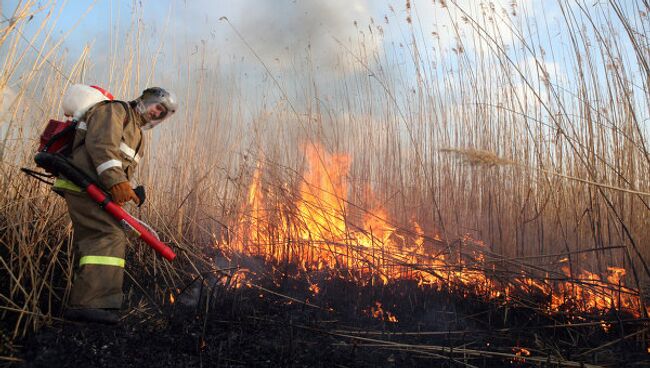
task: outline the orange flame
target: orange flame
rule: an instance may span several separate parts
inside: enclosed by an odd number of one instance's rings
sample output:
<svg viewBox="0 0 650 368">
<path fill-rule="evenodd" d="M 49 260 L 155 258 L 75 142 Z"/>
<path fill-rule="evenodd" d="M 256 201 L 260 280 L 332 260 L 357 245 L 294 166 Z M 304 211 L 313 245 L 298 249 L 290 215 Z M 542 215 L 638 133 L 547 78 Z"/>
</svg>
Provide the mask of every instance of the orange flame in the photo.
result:
<svg viewBox="0 0 650 368">
<path fill-rule="evenodd" d="M 609 266 L 604 281 L 599 275 L 583 270 L 570 272 L 568 258 L 559 259 L 558 263 L 563 265 L 561 273 L 540 277 L 523 272 L 507 279 L 494 277 L 497 262 L 488 259 L 490 246 L 467 235 L 454 244 L 444 242 L 442 236 L 435 230 L 427 236 L 421 226 L 412 218 L 412 229 L 403 229 L 393 225 L 389 219 L 389 211 L 375 200 L 370 188 L 365 189 L 369 198 L 368 211 L 363 212 L 349 205 L 348 197 L 349 187 L 346 181 L 352 160 L 348 154 L 330 154 L 319 145 L 310 145 L 305 150 L 308 165 L 297 191 L 291 191 L 288 183 L 275 187 L 264 182 L 262 164 L 256 167 L 238 218 L 230 228 L 232 236 L 217 245 L 226 253 L 260 257 L 272 263 L 293 263 L 303 271 L 324 270 L 353 280 L 361 284 L 380 282 L 385 284 L 398 280 L 415 280 L 421 287 L 451 288 L 501 302 L 517 301 L 528 293 L 548 297 L 548 313 L 568 307 L 583 311 L 624 308 L 637 316 L 641 314 L 641 303 L 637 292 L 624 286 L 625 269 Z M 235 288 L 246 284 L 244 272 L 237 272 L 230 282 Z M 308 287 L 314 295 L 320 291 L 316 283 Z M 562 273 L 567 281 L 550 281 L 562 278 Z"/>
<path fill-rule="evenodd" d="M 515 363 L 525 363 L 526 361 L 525 357 L 527 357 L 531 355 L 531 353 L 528 349 L 520 347 L 515 347 L 512 349 L 515 356 L 515 358 L 510 362 Z"/>
<path fill-rule="evenodd" d="M 312 284 L 309 286 L 309 290 L 315 295 L 317 295 L 320 291 L 320 289 L 318 285 L 316 284 Z"/>
<path fill-rule="evenodd" d="M 398 321 L 397 317 L 389 311 L 382 309 L 382 302 L 376 301 L 374 307 L 373 305 L 367 313 L 374 318 L 393 323 L 397 323 Z"/>
</svg>

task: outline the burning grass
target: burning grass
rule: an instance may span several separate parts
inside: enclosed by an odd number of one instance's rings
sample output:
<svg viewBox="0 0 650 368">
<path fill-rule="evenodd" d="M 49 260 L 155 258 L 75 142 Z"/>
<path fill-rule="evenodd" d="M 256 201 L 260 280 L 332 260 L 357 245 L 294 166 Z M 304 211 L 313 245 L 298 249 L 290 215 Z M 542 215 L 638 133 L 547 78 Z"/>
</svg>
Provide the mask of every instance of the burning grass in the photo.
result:
<svg viewBox="0 0 650 368">
<path fill-rule="evenodd" d="M 152 334 L 198 366 L 206 356 L 224 366 L 251 365 L 331 362 L 346 365 L 427 365 L 434 362 L 463 366 L 616 364 L 611 361 L 647 362 L 647 299 L 650 211 L 648 203 L 650 163 L 647 147 L 648 56 L 647 3 L 614 1 L 586 7 L 580 2 L 558 1 L 559 17 L 529 16 L 525 3 L 508 2 L 507 10 L 495 5 L 451 1 L 427 3 L 453 36 L 443 40 L 440 28 L 430 35 L 419 32 L 416 3 L 391 4 L 382 24 L 371 19 L 367 28 L 358 26 L 358 49 L 338 41 L 336 76 L 315 73 L 311 59 L 287 72 L 251 50 L 265 79 L 250 90 L 238 69 L 230 73 L 205 56 L 212 45 L 209 40 L 176 54 L 165 70 L 183 70 L 168 81 L 184 99 L 182 113 L 156 131 L 138 179 L 149 189 L 148 205 L 135 211 L 177 249 L 180 259 L 173 266 L 155 259 L 139 245 L 131 248 L 127 265 L 130 301 L 126 327 L 91 336 L 58 320 L 67 299 L 74 260 L 63 204 L 38 183 L 24 181 L 17 168 L 30 165 L 40 123 L 58 114 L 61 93 L 71 82 L 96 81 L 121 99 L 136 96 L 163 62 L 157 40 L 148 39 L 141 4 L 134 7 L 124 47 L 111 47 L 106 75 L 88 67 L 95 61 L 88 46 L 72 64 L 58 53 L 62 42 L 51 40 L 59 4 L 24 1 L 2 26 L 0 91 L 9 108 L 2 112 L 0 227 L 0 358 L 11 360 L 20 355 L 20 339 L 30 335 L 29 351 L 44 353 L 52 345 L 74 346 L 86 337 L 93 348 L 86 362 L 95 364 L 103 346 L 126 361 L 137 353 L 122 346 L 146 344 L 153 353 Z M 237 24 L 224 17 L 222 33 L 231 32 L 250 48 Z M 405 21 L 398 37 L 407 41 L 389 45 L 389 25 Z M 572 45 L 561 52 L 540 39 L 546 33 L 552 45 Z M 137 67 L 145 59 L 152 69 Z M 449 154 L 463 156 L 467 166 Z M 36 31 L 28 27 L 41 18 Z M 46 325 L 47 333 L 32 335 Z"/>
<path fill-rule="evenodd" d="M 416 367 L 436 365 L 494 367 L 511 366 L 528 367 L 543 365 L 573 367 L 592 367 L 643 362 L 646 353 L 642 337 L 646 330 L 643 322 L 627 313 L 611 310 L 608 314 L 580 312 L 550 315 L 524 305 L 506 304 L 470 295 L 464 290 L 447 288 L 439 289 L 422 287 L 413 279 L 361 285 L 353 280 L 323 272 L 294 270 L 291 277 L 257 257 L 249 257 L 246 264 L 274 271 L 257 277 L 249 272 L 245 281 L 237 279 L 235 270 L 213 270 L 189 280 L 160 305 L 151 303 L 132 282 L 128 282 L 130 311 L 119 327 L 88 329 L 78 325 L 56 322 L 25 342 L 25 357 L 31 366 L 62 366 L 80 364 L 134 366 L 143 364 L 155 367 L 209 364 L 229 367 L 252 366 L 381 366 L 398 364 Z M 319 291 L 313 289 L 314 280 L 318 280 Z M 80 343 L 87 347 L 79 352 Z"/>
<path fill-rule="evenodd" d="M 321 146 L 307 147 L 307 169 L 297 184 L 282 183 L 274 185 L 263 181 L 263 167 L 257 166 L 248 189 L 248 197 L 233 224 L 228 227 L 229 235 L 216 245 L 227 257 L 257 257 L 280 268 L 291 266 L 295 271 L 328 273 L 333 277 L 344 277 L 363 285 L 384 284 L 404 280 L 413 280 L 422 288 L 453 290 L 486 300 L 535 308 L 551 313 L 570 311 L 577 314 L 587 312 L 606 313 L 610 310 L 621 310 L 638 317 L 647 316 L 648 311 L 642 302 L 638 291 L 625 285 L 626 269 L 610 265 L 604 278 L 586 270 L 571 270 L 566 253 L 552 256 L 547 261 L 556 262 L 555 266 L 545 268 L 494 254 L 486 244 L 467 235 L 457 240 L 444 240 L 440 233 L 427 234 L 415 220 L 410 228 L 398 227 L 388 216 L 388 210 L 378 205 L 370 192 L 367 196 L 371 206 L 354 205 L 347 196 L 351 191 L 345 180 L 351 160 L 351 156 L 326 152 Z M 362 220 L 358 225 L 351 220 L 356 217 Z M 312 286 L 316 292 L 320 289 L 315 282 Z"/>
</svg>

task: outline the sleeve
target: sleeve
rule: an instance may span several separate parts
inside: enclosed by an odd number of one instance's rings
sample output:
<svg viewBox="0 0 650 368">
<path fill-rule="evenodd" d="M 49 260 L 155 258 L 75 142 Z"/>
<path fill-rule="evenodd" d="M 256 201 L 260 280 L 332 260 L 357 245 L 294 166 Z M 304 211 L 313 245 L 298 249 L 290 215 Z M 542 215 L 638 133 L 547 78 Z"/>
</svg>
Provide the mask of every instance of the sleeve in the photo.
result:
<svg viewBox="0 0 650 368">
<path fill-rule="evenodd" d="M 100 184 L 108 189 L 117 184 L 128 180 L 122 164 L 122 159 L 120 149 L 123 133 L 123 122 L 126 116 L 127 112 L 124 107 L 119 104 L 113 103 L 108 103 L 97 107 L 88 118 L 85 142 L 86 147 L 97 172 Z"/>
</svg>

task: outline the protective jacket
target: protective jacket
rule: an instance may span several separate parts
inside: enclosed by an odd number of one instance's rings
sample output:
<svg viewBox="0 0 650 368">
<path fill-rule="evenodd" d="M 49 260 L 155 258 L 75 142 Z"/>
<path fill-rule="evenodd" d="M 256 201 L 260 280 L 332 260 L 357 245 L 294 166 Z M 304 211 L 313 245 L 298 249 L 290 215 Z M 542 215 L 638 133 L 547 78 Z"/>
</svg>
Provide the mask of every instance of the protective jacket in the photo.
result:
<svg viewBox="0 0 650 368">
<path fill-rule="evenodd" d="M 93 106 L 78 122 L 72 151 L 71 162 L 106 190 L 118 183 L 130 180 L 137 165 L 144 151 L 144 139 L 140 128 L 145 122 L 128 103 L 120 101 L 106 101 Z M 67 188 L 72 183 L 59 181 L 55 182 L 55 189 L 78 191 L 77 188 Z"/>
<path fill-rule="evenodd" d="M 75 253 L 79 263 L 75 275 L 68 305 L 73 308 L 120 308 L 122 303 L 122 286 L 125 261 L 126 235 L 118 222 L 103 210 L 75 185 L 64 178 L 60 178 L 55 182 L 54 189 L 63 191 L 73 225 Z M 118 183 L 130 180 L 144 149 L 143 135 L 140 128 L 145 122 L 128 103 L 117 101 L 106 101 L 93 106 L 78 122 L 71 159 L 71 163 L 85 173 L 102 187 L 107 190 Z"/>
</svg>

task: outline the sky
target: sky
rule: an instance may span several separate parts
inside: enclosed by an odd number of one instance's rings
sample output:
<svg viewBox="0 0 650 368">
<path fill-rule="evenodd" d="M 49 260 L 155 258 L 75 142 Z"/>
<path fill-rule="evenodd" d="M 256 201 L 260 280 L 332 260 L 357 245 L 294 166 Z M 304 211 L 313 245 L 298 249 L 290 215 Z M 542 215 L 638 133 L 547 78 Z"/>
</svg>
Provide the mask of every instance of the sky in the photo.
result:
<svg viewBox="0 0 650 368">
<path fill-rule="evenodd" d="M 341 66 L 337 61 L 343 44 L 354 50 L 361 30 L 368 51 L 390 49 L 392 45 L 408 45 L 411 40 L 405 19 L 410 15 L 417 32 L 426 40 L 435 32 L 441 45 L 453 47 L 456 38 L 450 19 L 457 19 L 462 15 L 451 5 L 443 8 L 438 2 L 429 0 L 400 1 L 370 0 L 241 0 L 219 1 L 200 0 L 168 1 L 161 0 L 123 1 L 99 0 L 95 2 L 78 1 L 55 2 L 51 9 L 56 14 L 61 11 L 53 37 L 63 37 L 71 26 L 79 22 L 78 26 L 68 35 L 63 45 L 72 57 L 79 54 L 85 45 L 93 44 L 91 55 L 96 60 L 103 60 L 125 37 L 134 12 L 141 21 L 143 34 L 151 41 L 144 46 L 150 52 L 154 53 L 162 41 L 161 58 L 173 66 L 173 52 L 180 58 L 197 57 L 199 48 L 205 45 L 209 60 L 219 60 L 222 65 L 254 58 L 251 49 L 275 70 L 290 69 L 303 59 L 308 49 L 315 67 L 326 72 Z M 539 7 L 534 4 L 543 3 L 544 16 L 551 19 L 560 15 L 556 1 L 544 1 L 518 0 L 516 8 L 525 8 L 532 18 L 538 15 Z M 479 15 L 480 11 L 475 0 L 459 0 L 458 5 L 473 15 Z M 498 0 L 490 2 L 498 9 L 512 10 L 512 0 Z M 373 22 L 384 30 L 382 37 L 372 37 L 367 28 Z M 31 28 L 27 27 L 26 34 L 38 26 L 40 18 L 46 14 L 47 9 L 34 17 Z M 3 16 L 8 18 L 15 1 L 11 1 L 3 8 Z M 501 35 L 507 41 L 510 35 L 502 30 Z M 407 2 L 410 6 L 410 12 L 406 10 Z M 91 3 L 93 7 L 85 14 Z"/>
<path fill-rule="evenodd" d="M 576 78 L 576 70 L 563 61 L 573 59 L 570 35 L 563 24 L 563 6 L 579 19 L 581 7 L 595 14 L 597 22 L 614 14 L 604 1 L 526 0 L 421 0 L 403 1 L 373 0 L 191 0 L 87 1 L 41 2 L 42 8 L 22 30 L 27 38 L 34 33 L 48 12 L 52 14 L 47 26 L 54 25 L 50 44 L 65 38 L 58 51 L 66 51 L 69 62 L 76 59 L 86 46 L 90 46 L 91 73 L 85 82 L 112 86 L 116 77 L 108 71 L 110 65 L 125 52 L 124 45 L 138 33 L 141 40 L 141 77 L 135 89 L 153 85 L 164 85 L 183 90 L 179 80 L 193 84 L 191 75 L 214 75 L 214 80 L 220 81 L 221 76 L 237 74 L 248 94 L 267 89 L 270 76 L 278 80 L 287 93 L 298 98 L 306 84 L 304 75 L 309 75 L 330 94 L 337 93 L 334 89 L 327 91 L 328 86 L 368 75 L 381 69 L 386 79 L 401 79 L 405 85 L 417 83 L 412 53 L 414 45 L 418 45 L 423 62 L 447 63 L 453 71 L 454 51 L 462 48 L 471 64 L 478 51 L 467 36 L 472 34 L 472 25 L 481 27 L 512 49 L 505 51 L 521 69 L 530 71 L 533 81 L 539 72 L 537 62 L 546 68 L 552 82 L 559 86 L 570 85 Z M 514 28 L 522 30 L 545 55 L 536 50 L 537 61 L 522 52 Z M 626 13 L 634 12 L 639 4 L 633 0 L 621 0 L 620 4 Z M 2 7 L 2 16 L 8 18 L 17 1 L 11 0 Z M 363 55 L 385 56 L 381 62 L 368 58 L 366 64 L 354 60 Z M 623 53 L 632 58 L 631 46 L 622 42 Z M 607 64 L 597 52 L 594 57 L 598 64 Z M 624 34 L 624 29 L 614 21 L 615 31 Z M 155 74 L 149 72 L 155 56 Z M 466 18 L 477 20 L 475 25 Z"/>
</svg>

